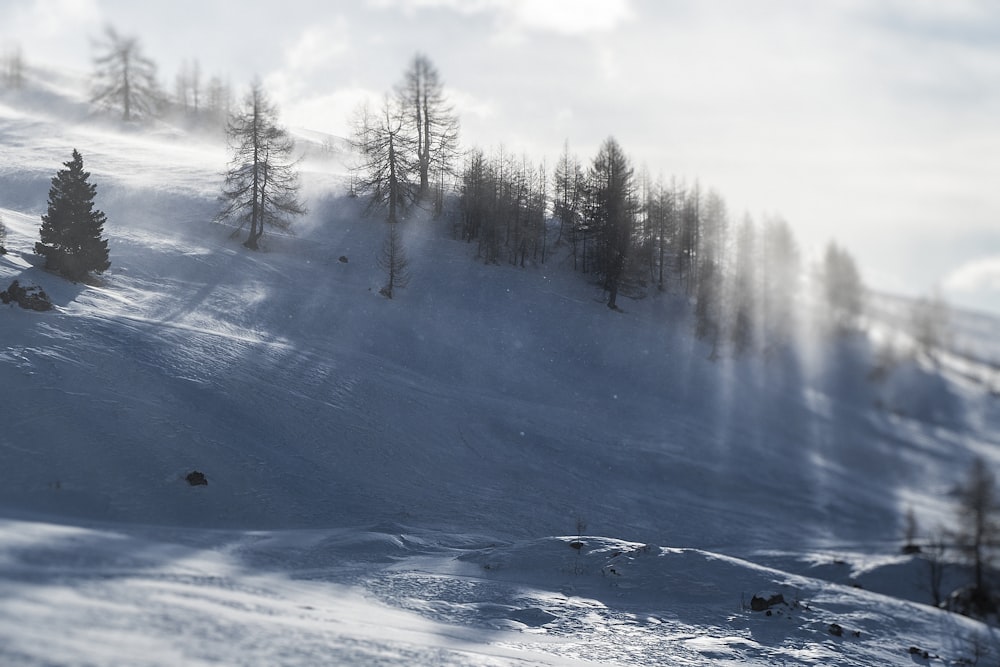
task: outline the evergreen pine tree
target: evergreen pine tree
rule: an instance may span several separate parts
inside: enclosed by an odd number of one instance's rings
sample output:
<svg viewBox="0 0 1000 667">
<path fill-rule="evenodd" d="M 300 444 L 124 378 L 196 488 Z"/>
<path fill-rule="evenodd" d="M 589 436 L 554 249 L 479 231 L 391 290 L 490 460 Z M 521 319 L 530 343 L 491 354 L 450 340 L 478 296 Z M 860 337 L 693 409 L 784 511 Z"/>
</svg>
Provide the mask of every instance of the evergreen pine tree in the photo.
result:
<svg viewBox="0 0 1000 667">
<path fill-rule="evenodd" d="M 107 239 L 101 239 L 106 215 L 93 207 L 97 186 L 88 182 L 90 172 L 84 171 L 82 155 L 74 148 L 71 161 L 64 163 L 65 169 L 58 171 L 52 182 L 49 193 L 47 214 L 43 215 L 40 233 L 41 240 L 35 246 L 35 253 L 46 257 L 46 268 L 57 272 L 74 281 L 84 279 L 90 271 L 101 273 L 110 267 Z"/>
</svg>

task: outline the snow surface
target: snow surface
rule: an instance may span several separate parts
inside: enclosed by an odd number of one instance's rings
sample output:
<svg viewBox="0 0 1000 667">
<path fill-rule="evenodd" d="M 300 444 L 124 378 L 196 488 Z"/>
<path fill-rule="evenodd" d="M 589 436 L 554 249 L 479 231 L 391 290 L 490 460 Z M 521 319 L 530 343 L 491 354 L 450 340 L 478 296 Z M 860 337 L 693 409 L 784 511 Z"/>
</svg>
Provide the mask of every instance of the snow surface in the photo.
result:
<svg viewBox="0 0 1000 667">
<path fill-rule="evenodd" d="M 764 357 L 708 361 L 710 350 L 693 338 L 688 305 L 672 294 L 624 300 L 624 313 L 603 308 L 601 292 L 560 260 L 525 269 L 476 263 L 474 247 L 453 239 L 447 222 L 416 216 L 403 225 L 412 279 L 392 302 L 378 295 L 383 279 L 375 260 L 386 229 L 345 194 L 344 155 L 336 142 L 302 131 L 304 193 L 311 209 L 294 236 L 267 236 L 265 252 L 250 253 L 211 220 L 227 156 L 224 144 L 163 125 L 146 132 L 90 118 L 67 82 L 0 98 L 0 213 L 8 230 L 8 255 L 0 257 L 0 289 L 14 279 L 42 286 L 57 305 L 54 312 L 0 311 L 0 665 L 324 664 L 564 665 L 569 664 L 913 664 L 912 645 L 947 663 L 972 654 L 975 637 L 993 641 L 984 625 L 930 608 L 922 558 L 898 556 L 903 515 L 913 507 L 926 532 L 951 520 L 950 492 L 975 454 L 998 464 L 998 407 L 990 326 L 980 318 L 962 332 L 977 354 L 953 355 L 940 371 L 918 360 L 901 360 L 882 381 L 871 378 L 879 349 L 864 337 L 795 346 Z M 44 271 L 32 251 L 51 176 L 75 147 L 81 151 L 108 220 L 112 267 L 95 285 L 72 284 Z M 769 616 L 747 609 L 752 594 L 780 591 L 788 602 Z M 183 477 L 202 470 L 209 485 L 191 488 Z"/>
</svg>

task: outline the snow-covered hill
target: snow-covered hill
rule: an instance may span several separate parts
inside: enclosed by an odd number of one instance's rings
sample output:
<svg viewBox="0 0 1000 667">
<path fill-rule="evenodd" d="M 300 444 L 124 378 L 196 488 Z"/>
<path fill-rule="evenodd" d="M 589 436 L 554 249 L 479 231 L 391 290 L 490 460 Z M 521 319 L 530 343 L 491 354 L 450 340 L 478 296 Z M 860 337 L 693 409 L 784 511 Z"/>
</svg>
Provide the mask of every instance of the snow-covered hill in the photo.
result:
<svg viewBox="0 0 1000 667">
<path fill-rule="evenodd" d="M 392 302 L 378 295 L 383 277 L 375 262 L 385 229 L 347 196 L 341 157 L 314 150 L 302 165 L 309 212 L 294 236 L 266 237 L 266 252 L 250 253 L 211 220 L 227 155 L 224 145 L 168 127 L 123 131 L 85 117 L 64 90 L 0 98 L 0 213 L 8 230 L 8 255 L 0 257 L 0 289 L 15 279 L 44 287 L 58 307 L 49 314 L 0 309 L 0 595 L 0 662 L 15 664 L 726 664 L 911 664 L 910 645 L 952 660 L 968 653 L 979 624 L 922 606 L 920 559 L 898 557 L 903 512 L 912 507 L 926 527 L 951 520 L 949 492 L 974 454 L 997 462 L 998 404 L 987 373 L 944 373 L 904 360 L 884 381 L 871 380 L 876 353 L 865 338 L 797 347 L 766 358 L 708 360 L 709 350 L 692 338 L 687 304 L 670 294 L 625 302 L 622 314 L 603 308 L 598 290 L 558 261 L 527 269 L 481 265 L 443 222 L 416 216 L 404 224 L 412 281 Z M 108 220 L 112 267 L 97 285 L 71 284 L 43 271 L 32 250 L 50 179 L 74 147 L 81 151 Z M 743 608 L 751 594 L 773 588 L 789 601 L 770 617 Z M 208 486 L 191 487 L 183 478 L 194 469 L 206 474 Z M 906 600 L 849 587 L 857 580 Z"/>
</svg>

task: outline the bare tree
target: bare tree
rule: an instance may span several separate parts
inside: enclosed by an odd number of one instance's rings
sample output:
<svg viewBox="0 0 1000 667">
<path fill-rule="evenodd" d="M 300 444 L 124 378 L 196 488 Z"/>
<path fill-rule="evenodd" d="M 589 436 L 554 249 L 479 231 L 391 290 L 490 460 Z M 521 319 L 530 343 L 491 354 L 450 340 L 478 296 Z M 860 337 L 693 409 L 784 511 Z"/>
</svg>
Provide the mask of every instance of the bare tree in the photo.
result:
<svg viewBox="0 0 1000 667">
<path fill-rule="evenodd" d="M 267 226 L 284 230 L 290 227 L 292 217 L 305 214 L 306 210 L 298 198 L 299 182 L 296 164 L 291 158 L 295 143 L 278 123 L 276 107 L 270 102 L 259 81 L 255 81 L 245 99 L 242 109 L 231 116 L 227 126 L 227 135 L 233 154 L 221 196 L 226 205 L 216 218 L 220 221 L 232 220 L 238 224 L 234 236 L 249 224 L 248 236 L 243 245 L 252 250 L 259 250 L 259 241 Z"/>
<path fill-rule="evenodd" d="M 92 102 L 121 110 L 123 121 L 131 121 L 134 117 L 151 116 L 155 114 L 160 103 L 161 96 L 156 79 L 156 66 L 152 60 L 143 55 L 137 39 L 120 35 L 112 26 L 106 26 L 104 40 L 96 45 L 102 53 L 94 59 L 95 69 Z"/>
<path fill-rule="evenodd" d="M 413 184 L 416 168 L 415 146 L 410 135 L 406 132 L 404 111 L 397 100 L 386 96 L 381 107 L 377 112 L 373 112 L 367 104 L 360 108 L 354 123 L 353 145 L 361 160 L 356 170 L 358 178 L 354 185 L 356 192 L 370 197 L 368 209 L 385 207 L 389 224 L 397 222 L 416 194 Z"/>
<path fill-rule="evenodd" d="M 971 466 L 966 481 L 957 488 L 957 514 L 958 524 L 954 534 L 956 544 L 974 570 L 974 585 L 971 602 L 982 611 L 990 602 L 990 592 L 985 577 L 985 571 L 992 559 L 992 551 L 1000 535 L 1000 525 L 996 516 L 1000 506 L 998 501 L 994 476 L 984 459 L 976 457 Z"/>
<path fill-rule="evenodd" d="M 554 182 L 553 213 L 559 221 L 559 231 L 554 245 L 559 245 L 565 237 L 569 237 L 572 248 L 572 255 L 574 263 L 574 271 L 577 267 L 580 222 L 583 202 L 584 186 L 584 174 L 579 160 L 569 152 L 568 140 L 564 145 L 564 150 L 557 163 L 553 177 Z"/>
<path fill-rule="evenodd" d="M 938 364 L 938 354 L 947 342 L 950 316 L 948 305 L 938 291 L 934 291 L 931 295 L 918 299 L 913 305 L 911 313 L 911 329 L 917 351 L 922 353 L 934 363 Z"/>
<path fill-rule="evenodd" d="M 209 81 L 206 87 L 206 93 L 205 110 L 208 115 L 215 119 L 226 119 L 229 115 L 231 111 L 232 99 L 231 87 L 228 81 L 224 80 L 218 76 L 212 76 Z"/>
<path fill-rule="evenodd" d="M 608 293 L 607 307 L 617 309 L 617 298 L 632 250 L 633 227 L 638 206 L 635 193 L 634 171 L 629 160 L 615 138 L 608 138 L 602 144 L 591 166 L 588 176 L 586 203 L 586 214 L 595 231 L 597 244 L 597 259 L 596 270 L 603 276 L 605 289 Z"/>
<path fill-rule="evenodd" d="M 421 199 L 428 196 L 431 176 L 452 172 L 457 154 L 459 125 L 457 117 L 444 95 L 443 86 L 437 70 L 428 57 L 422 54 L 416 54 L 404 74 L 404 79 L 398 90 L 399 102 L 415 144 L 416 164 L 418 183 L 417 197 Z"/>
<path fill-rule="evenodd" d="M 175 81 L 175 96 L 177 105 L 185 112 L 190 112 L 197 116 L 201 110 L 201 69 L 199 60 L 189 61 L 185 60 L 182 64 Z"/>
<path fill-rule="evenodd" d="M 379 292 L 384 296 L 392 300 L 396 289 L 405 287 L 409 282 L 408 267 L 408 260 L 403 245 L 401 236 L 398 230 L 399 223 L 390 223 L 378 261 L 379 267 L 386 271 L 387 277 L 386 285 Z"/>
<path fill-rule="evenodd" d="M 737 229 L 734 249 L 733 268 L 729 292 L 731 308 L 731 320 L 730 337 L 734 350 L 738 354 L 742 354 L 753 348 L 755 341 L 755 324 L 758 314 L 757 310 L 758 282 L 756 278 L 757 264 L 757 232 L 753 221 L 748 214 Z"/>
<path fill-rule="evenodd" d="M 927 565 L 928 583 L 933 605 L 939 608 L 943 601 L 942 587 L 946 563 L 945 559 L 946 543 L 941 531 L 930 538 L 922 552 Z"/>
<path fill-rule="evenodd" d="M 0 68 L 0 76 L 5 86 L 13 90 L 22 88 L 24 84 L 24 61 L 22 51 L 20 46 L 14 46 L 5 53 Z"/>
<path fill-rule="evenodd" d="M 795 302 L 798 295 L 800 272 L 800 256 L 797 243 L 791 227 L 783 218 L 777 217 L 765 221 L 760 239 L 762 305 L 761 303 L 762 333 L 766 347 L 784 343 L 790 337 L 794 327 Z"/>
<path fill-rule="evenodd" d="M 864 307 L 864 287 L 856 264 L 852 256 L 834 242 L 830 242 L 826 249 L 820 271 L 821 284 L 830 324 L 839 332 L 851 331 L 858 326 Z"/>
</svg>

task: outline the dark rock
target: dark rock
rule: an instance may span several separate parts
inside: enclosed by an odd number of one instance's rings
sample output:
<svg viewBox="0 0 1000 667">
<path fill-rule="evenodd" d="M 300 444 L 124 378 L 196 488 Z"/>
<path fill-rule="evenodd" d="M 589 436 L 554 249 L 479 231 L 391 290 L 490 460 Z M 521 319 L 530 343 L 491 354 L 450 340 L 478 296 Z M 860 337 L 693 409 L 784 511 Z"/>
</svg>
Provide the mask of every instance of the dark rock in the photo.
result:
<svg viewBox="0 0 1000 667">
<path fill-rule="evenodd" d="M 765 611 L 777 605 L 786 604 L 785 599 L 781 593 L 775 594 L 753 595 L 750 602 L 751 611 Z"/>
<path fill-rule="evenodd" d="M 901 553 L 905 555 L 913 555 L 922 553 L 921 545 L 913 544 L 905 544 L 901 549 Z"/>
<path fill-rule="evenodd" d="M 840 625 L 836 623 L 832 623 L 829 627 L 828 631 L 832 635 L 838 637 L 843 637 L 843 629 Z"/>
<path fill-rule="evenodd" d="M 929 659 L 929 652 L 914 646 L 911 646 L 908 651 L 910 655 L 915 656 L 922 658 L 926 660 Z"/>
<path fill-rule="evenodd" d="M 581 550 L 584 545 L 583 541 L 577 540 L 572 541 L 568 544 L 572 548 L 576 550 Z"/>
<path fill-rule="evenodd" d="M 40 312 L 50 310 L 53 308 L 52 302 L 46 293 L 39 286 L 31 286 L 25 287 L 21 286 L 18 280 L 14 280 L 6 290 L 0 293 L 0 300 L 5 304 L 16 303 L 23 308 Z"/>
<path fill-rule="evenodd" d="M 198 471 L 192 471 L 185 478 L 188 483 L 192 486 L 206 485 L 208 484 L 206 476 L 202 472 Z"/>
<path fill-rule="evenodd" d="M 558 616 L 539 608 L 529 608 L 525 609 L 512 610 L 509 615 L 510 619 L 531 627 L 541 627 L 550 622 L 557 620 Z"/>
<path fill-rule="evenodd" d="M 339 262 L 344 263 L 346 264 L 349 261 L 347 256 L 342 255 L 342 256 L 339 257 Z"/>
</svg>

